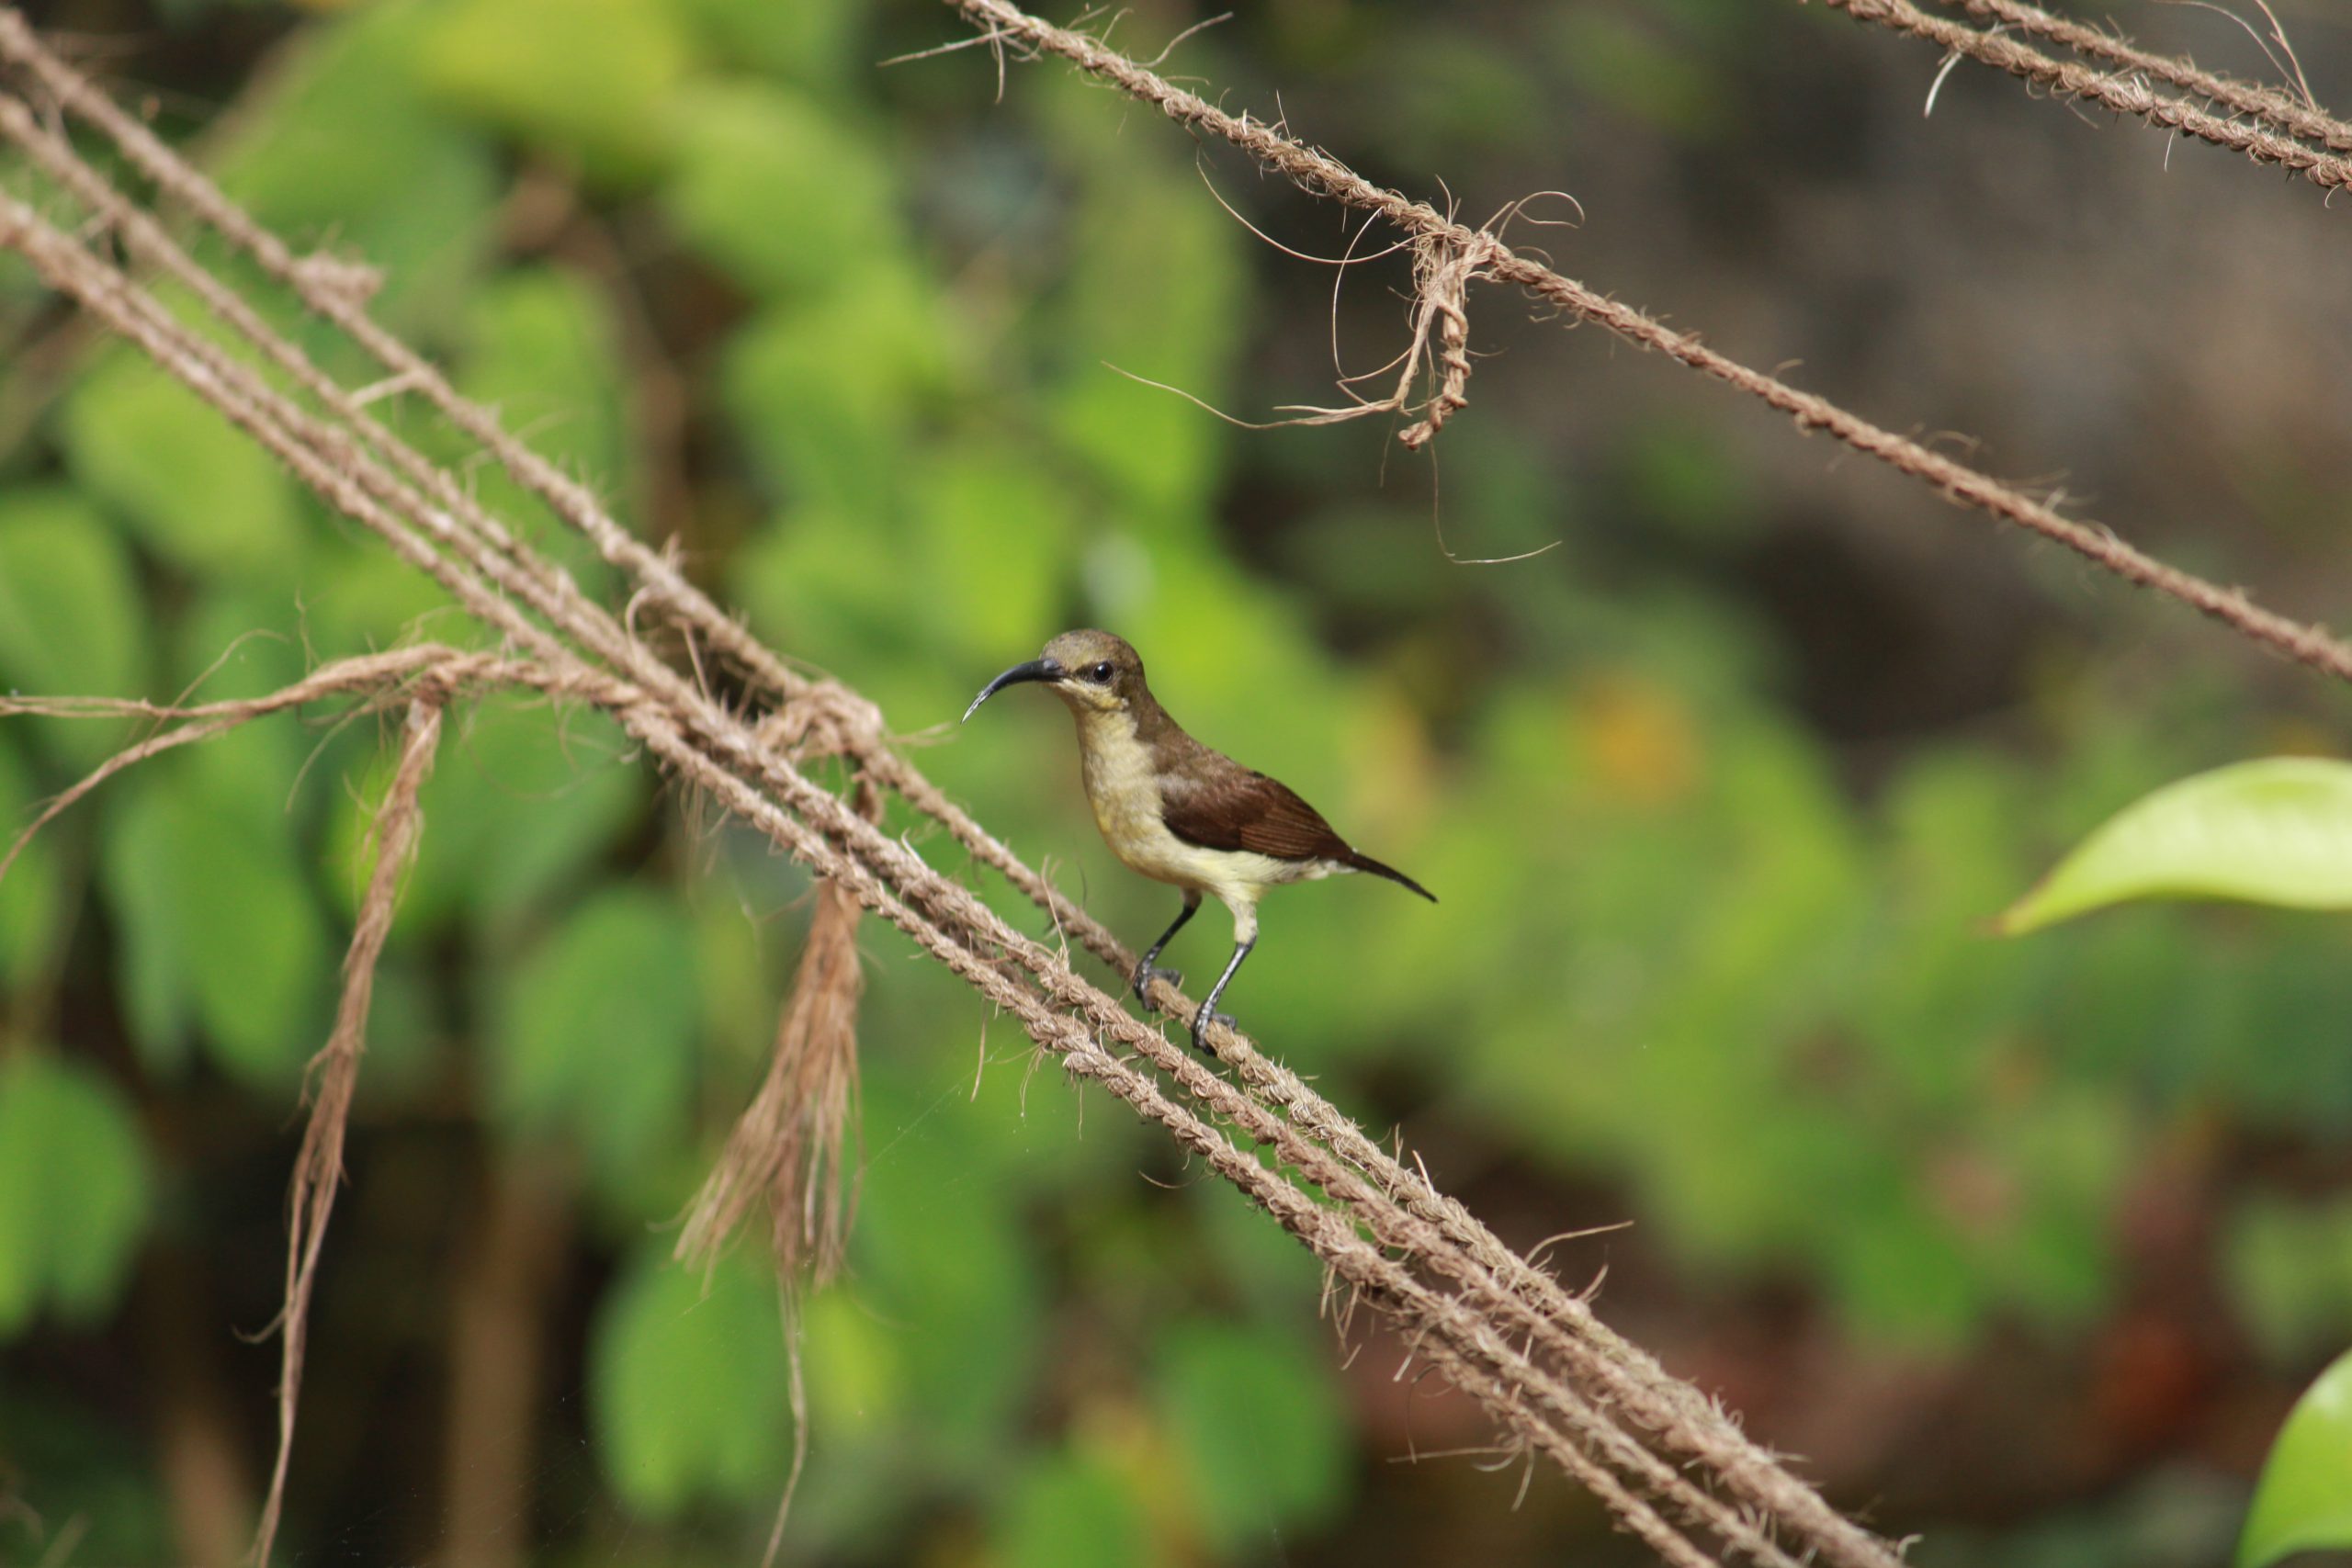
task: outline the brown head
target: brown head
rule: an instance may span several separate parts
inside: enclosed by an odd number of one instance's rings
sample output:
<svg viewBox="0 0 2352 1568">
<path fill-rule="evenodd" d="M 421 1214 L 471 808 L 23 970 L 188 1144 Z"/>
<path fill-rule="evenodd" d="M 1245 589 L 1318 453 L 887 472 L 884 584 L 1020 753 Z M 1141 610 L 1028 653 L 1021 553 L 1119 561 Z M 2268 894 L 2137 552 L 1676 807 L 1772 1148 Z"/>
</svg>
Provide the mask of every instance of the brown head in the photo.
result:
<svg viewBox="0 0 2352 1568">
<path fill-rule="evenodd" d="M 1005 671 L 982 690 L 964 716 L 967 720 L 989 697 L 1008 685 L 1028 682 L 1046 683 L 1075 713 L 1111 712 L 1130 708 L 1149 698 L 1142 662 L 1133 649 L 1120 637 L 1102 630 L 1083 629 L 1066 632 L 1049 640 L 1038 659 Z"/>
</svg>

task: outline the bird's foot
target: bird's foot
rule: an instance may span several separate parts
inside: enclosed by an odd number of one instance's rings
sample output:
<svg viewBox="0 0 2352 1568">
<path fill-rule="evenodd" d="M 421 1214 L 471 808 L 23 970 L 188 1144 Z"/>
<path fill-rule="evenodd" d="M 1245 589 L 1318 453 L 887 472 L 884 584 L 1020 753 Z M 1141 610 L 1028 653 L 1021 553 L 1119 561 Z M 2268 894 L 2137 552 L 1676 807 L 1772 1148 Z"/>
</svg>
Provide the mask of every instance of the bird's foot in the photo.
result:
<svg viewBox="0 0 2352 1568">
<path fill-rule="evenodd" d="M 1207 1034 L 1212 1025 L 1222 1025 L 1230 1030 L 1235 1027 L 1232 1017 L 1223 1013 L 1213 1013 L 1204 1005 L 1196 1014 L 1191 1032 L 1193 1047 L 1204 1055 L 1214 1058 L 1218 1055 L 1208 1046 Z"/>
<path fill-rule="evenodd" d="M 1146 1012 L 1160 1011 L 1159 1005 L 1151 999 L 1149 991 L 1154 979 L 1165 979 L 1174 987 L 1181 989 L 1183 976 L 1181 971 L 1147 963 L 1138 966 L 1130 987 Z"/>
</svg>

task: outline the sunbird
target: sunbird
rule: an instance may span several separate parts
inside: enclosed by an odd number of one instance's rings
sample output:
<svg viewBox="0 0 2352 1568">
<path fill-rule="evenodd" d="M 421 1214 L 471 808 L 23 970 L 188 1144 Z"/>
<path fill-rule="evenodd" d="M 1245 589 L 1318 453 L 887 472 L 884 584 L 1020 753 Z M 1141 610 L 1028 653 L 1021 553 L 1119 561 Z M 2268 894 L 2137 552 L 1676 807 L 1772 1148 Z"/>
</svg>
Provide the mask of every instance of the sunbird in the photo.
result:
<svg viewBox="0 0 2352 1568">
<path fill-rule="evenodd" d="M 1098 829 L 1115 856 L 1131 870 L 1182 889 L 1182 909 L 1143 955 L 1131 982 L 1134 994 L 1148 1010 L 1157 1008 L 1147 993 L 1155 976 L 1182 987 L 1181 973 L 1156 966 L 1163 949 L 1196 913 L 1204 893 L 1218 897 L 1234 917 L 1235 952 L 1191 1023 L 1193 1043 L 1204 1054 L 1211 1023 L 1233 1024 L 1215 1008 L 1258 939 L 1257 902 L 1269 888 L 1347 872 L 1367 872 L 1395 882 L 1435 904 L 1436 897 L 1409 876 L 1351 848 L 1296 792 L 1195 740 L 1168 714 L 1148 686 L 1142 661 L 1127 642 L 1105 631 L 1080 628 L 1054 637 L 1036 659 L 1007 670 L 985 685 L 966 712 L 966 721 L 995 693 L 1020 682 L 1046 683 L 1071 711 L 1078 729 L 1084 786 Z"/>
</svg>

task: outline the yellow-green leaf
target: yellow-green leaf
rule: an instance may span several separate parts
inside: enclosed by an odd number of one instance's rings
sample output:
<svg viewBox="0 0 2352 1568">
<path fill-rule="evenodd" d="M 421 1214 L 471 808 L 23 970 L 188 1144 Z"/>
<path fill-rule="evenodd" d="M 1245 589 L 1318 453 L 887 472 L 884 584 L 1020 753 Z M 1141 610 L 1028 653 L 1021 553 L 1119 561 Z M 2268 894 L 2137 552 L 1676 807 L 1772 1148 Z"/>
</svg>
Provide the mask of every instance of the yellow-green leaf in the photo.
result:
<svg viewBox="0 0 2352 1568">
<path fill-rule="evenodd" d="M 866 20 L 864 0 L 794 0 L 788 5 L 771 0 L 676 0 L 677 8 L 711 51 L 729 62 L 794 79 L 838 95 L 857 80 L 866 62 L 853 56 L 854 42 Z"/>
<path fill-rule="evenodd" d="M 2301 1396 L 2280 1429 L 2263 1471 L 2235 1557 L 2236 1568 L 2262 1568 L 2297 1551 L 2352 1548 L 2352 1351 L 2338 1358 Z"/>
<path fill-rule="evenodd" d="M 1085 195 L 1069 242 L 1071 267 L 1068 289 L 1051 325 L 1068 367 L 1048 393 L 1050 423 L 1072 454 L 1098 469 L 1114 497 L 1158 522 L 1198 527 L 1226 439 L 1215 417 L 1176 393 L 1125 378 L 1104 365 L 1163 383 L 1223 408 L 1230 400 L 1244 418 L 1267 417 L 1246 398 L 1228 398 L 1228 376 L 1247 330 L 1236 226 L 1202 196 L 1194 172 L 1129 139 L 1098 138 Z"/>
<path fill-rule="evenodd" d="M 426 82 L 465 109 L 541 147 L 576 158 L 590 175 L 607 180 L 633 181 L 654 172 L 667 150 L 671 105 L 690 67 L 690 42 L 667 6 L 650 0 L 462 0 L 440 10 L 437 28 L 424 45 L 421 63 Z"/>
<path fill-rule="evenodd" d="M 911 489 L 921 558 L 932 575 L 933 631 L 946 644 L 982 661 L 1002 649 L 1037 640 L 1037 627 L 1051 624 L 1066 595 L 1066 564 L 1076 528 L 1066 488 L 1056 481 L 1052 468 L 1033 453 L 966 442 L 945 447 L 921 467 Z"/>
<path fill-rule="evenodd" d="M 500 190 L 492 153 L 481 139 L 429 102 L 418 79 L 418 54 L 439 23 L 435 7 L 407 3 L 349 7 L 339 18 L 292 31 L 271 62 L 239 96 L 239 112 L 214 124 L 219 148 L 209 160 L 220 183 L 266 226 L 380 268 L 384 288 L 371 303 L 372 313 L 437 333 L 491 243 L 490 221 Z"/>
<path fill-rule="evenodd" d="M 2227 766 L 2169 784 L 2126 808 L 2092 834 L 2031 892 L 2000 917 L 1999 930 L 2019 935 L 2119 901 L 2155 897 L 2231 898 L 2301 908 L 2352 909 L 2352 763 L 2308 758 L 2273 758 Z"/>
<path fill-rule="evenodd" d="M 771 86 L 707 88 L 681 105 L 678 174 L 664 192 L 670 219 L 690 245 L 756 294 L 821 292 L 873 266 L 876 257 L 902 255 L 907 243 L 893 208 L 897 182 L 876 138 L 852 133 L 808 96 Z"/>
<path fill-rule="evenodd" d="M 902 464 L 926 400 L 951 380 L 957 354 L 954 318 L 933 290 L 910 270 L 888 263 L 851 275 L 820 303 L 770 307 L 739 331 L 729 342 L 722 372 L 725 405 L 760 478 L 782 499 L 837 510 L 854 526 L 873 527 L 892 518 Z"/>
</svg>

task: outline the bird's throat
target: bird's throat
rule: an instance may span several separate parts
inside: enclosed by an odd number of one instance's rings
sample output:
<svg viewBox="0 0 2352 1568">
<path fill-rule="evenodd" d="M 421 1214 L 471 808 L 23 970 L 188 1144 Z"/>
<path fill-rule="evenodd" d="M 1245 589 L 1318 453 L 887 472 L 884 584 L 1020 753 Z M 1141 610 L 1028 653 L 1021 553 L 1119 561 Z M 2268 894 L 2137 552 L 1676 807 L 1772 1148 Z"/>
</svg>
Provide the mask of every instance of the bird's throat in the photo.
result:
<svg viewBox="0 0 2352 1568">
<path fill-rule="evenodd" d="M 1100 819 L 1108 802 L 1114 800 L 1157 813 L 1159 799 L 1152 749 L 1142 742 L 1132 716 L 1122 710 L 1074 709 L 1081 753 L 1085 786 Z"/>
<path fill-rule="evenodd" d="M 1075 710 L 1082 759 L 1082 776 L 1088 799 L 1101 833 L 1122 860 L 1148 874 L 1165 874 L 1153 863 L 1165 857 L 1154 852 L 1167 836 L 1161 823 L 1161 795 L 1153 749 L 1141 739 L 1133 716 L 1125 711 Z"/>
</svg>

